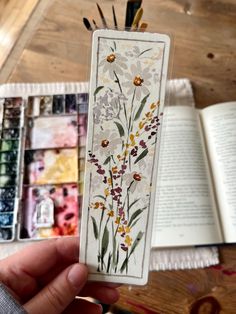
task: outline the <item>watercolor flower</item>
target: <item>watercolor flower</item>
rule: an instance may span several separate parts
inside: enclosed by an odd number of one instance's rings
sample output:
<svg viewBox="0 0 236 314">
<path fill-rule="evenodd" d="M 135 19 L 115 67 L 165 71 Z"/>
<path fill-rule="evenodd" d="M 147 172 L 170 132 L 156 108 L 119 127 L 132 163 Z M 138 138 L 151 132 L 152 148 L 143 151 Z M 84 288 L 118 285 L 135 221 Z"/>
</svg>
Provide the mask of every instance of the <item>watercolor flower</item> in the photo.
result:
<svg viewBox="0 0 236 314">
<path fill-rule="evenodd" d="M 125 239 L 124 243 L 125 241 L 125 243 L 128 247 L 132 245 L 132 241 L 133 241 L 131 237 L 128 235 L 126 235 Z"/>
<path fill-rule="evenodd" d="M 104 121 L 108 121 L 118 117 L 121 109 L 120 103 L 125 101 L 128 99 L 121 93 L 115 92 L 108 90 L 106 91 L 105 91 L 104 95 L 97 97 L 96 101 L 93 107 L 94 120 L 95 124 L 98 124 L 103 122 Z"/>
<path fill-rule="evenodd" d="M 135 171 L 133 171 L 133 172 L 125 174 L 123 177 L 125 184 L 131 193 L 133 193 L 136 189 L 138 193 L 139 191 L 143 193 L 143 191 L 146 187 L 146 176 L 145 178 L 142 174 Z"/>
<path fill-rule="evenodd" d="M 115 73 L 118 75 L 123 75 L 123 70 L 127 69 L 127 64 L 126 66 L 127 59 L 120 54 L 116 52 L 113 51 L 113 52 L 107 54 L 103 56 L 102 60 L 99 65 L 99 66 L 103 67 L 103 73 L 109 72 L 108 73 L 111 79 L 115 79 Z"/>
<path fill-rule="evenodd" d="M 135 91 L 135 96 L 137 100 L 140 100 L 143 93 L 144 96 L 148 95 L 149 91 L 150 90 L 146 87 L 151 85 L 150 77 L 151 78 L 152 76 L 149 67 L 143 68 L 142 67 L 140 61 L 138 61 L 137 64 L 138 65 L 132 64 L 130 70 L 131 73 L 125 73 L 125 78 L 126 76 L 127 81 L 122 84 L 122 85 L 128 89 L 127 91 L 127 95 L 132 95 Z"/>
<path fill-rule="evenodd" d="M 90 206 L 90 208 L 95 209 L 99 209 L 106 210 L 106 207 L 104 203 L 102 202 L 94 202 L 96 203 L 91 203 Z"/>
<path fill-rule="evenodd" d="M 119 216 L 117 217 L 116 218 L 115 223 L 119 225 L 120 223 L 121 217 Z"/>
<path fill-rule="evenodd" d="M 121 226 L 119 226 L 118 229 L 118 233 L 124 233 L 125 231 L 125 229 L 123 225 Z"/>
<path fill-rule="evenodd" d="M 99 154 L 107 156 L 113 155 L 118 146 L 121 145 L 122 141 L 117 135 L 115 132 L 111 132 L 110 130 L 104 130 L 106 131 L 101 131 L 101 132 L 95 135 L 94 142 L 94 150 L 95 152 L 99 152 Z"/>
<path fill-rule="evenodd" d="M 110 217 L 114 217 L 114 210 L 111 210 L 106 214 Z"/>
</svg>

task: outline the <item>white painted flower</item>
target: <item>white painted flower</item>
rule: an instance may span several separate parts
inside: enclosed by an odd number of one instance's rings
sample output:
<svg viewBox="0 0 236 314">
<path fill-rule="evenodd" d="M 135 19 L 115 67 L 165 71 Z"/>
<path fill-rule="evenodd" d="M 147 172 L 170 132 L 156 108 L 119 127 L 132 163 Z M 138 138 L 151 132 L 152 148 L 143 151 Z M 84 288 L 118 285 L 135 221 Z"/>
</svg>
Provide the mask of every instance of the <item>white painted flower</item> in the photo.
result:
<svg viewBox="0 0 236 314">
<path fill-rule="evenodd" d="M 118 75 L 123 75 L 123 70 L 127 69 L 127 63 L 126 65 L 127 59 L 120 54 L 115 52 L 111 52 L 110 54 L 104 55 L 99 65 L 103 67 L 103 73 L 104 73 L 108 72 L 111 79 L 115 79 L 115 73 Z"/>
<path fill-rule="evenodd" d="M 133 172 L 125 174 L 123 177 L 125 184 L 131 193 L 132 193 L 135 191 L 142 193 L 146 190 L 147 186 L 146 177 L 141 173 L 136 172 L 138 171 L 133 171 Z"/>
<path fill-rule="evenodd" d="M 104 130 L 106 131 L 101 131 L 97 134 L 95 135 L 94 140 L 94 153 L 98 153 L 97 152 L 101 155 L 109 156 L 114 154 L 119 145 L 121 145 L 122 141 L 117 135 L 117 133 L 113 132 L 112 132 L 109 130 Z"/>
<path fill-rule="evenodd" d="M 152 84 L 151 83 L 150 79 L 152 76 L 149 67 L 142 68 L 140 61 L 138 61 L 137 64 L 138 65 L 132 64 L 130 69 L 130 73 L 125 73 L 125 78 L 126 76 L 127 81 L 122 84 L 122 85 L 128 89 L 127 91 L 127 95 L 130 95 L 134 93 L 135 90 L 135 95 L 137 100 L 140 100 L 142 93 L 145 97 L 149 92 L 149 89 L 146 87 Z"/>
</svg>

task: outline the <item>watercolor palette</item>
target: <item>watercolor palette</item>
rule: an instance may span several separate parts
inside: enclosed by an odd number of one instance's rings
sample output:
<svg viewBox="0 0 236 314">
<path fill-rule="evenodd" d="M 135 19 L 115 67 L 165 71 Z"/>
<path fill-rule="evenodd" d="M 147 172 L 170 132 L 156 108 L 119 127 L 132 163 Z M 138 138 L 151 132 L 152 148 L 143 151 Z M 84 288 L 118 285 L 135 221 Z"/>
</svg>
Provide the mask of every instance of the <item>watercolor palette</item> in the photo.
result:
<svg viewBox="0 0 236 314">
<path fill-rule="evenodd" d="M 60 236 L 68 236 L 79 235 L 79 220 L 82 197 L 85 160 L 85 150 L 87 130 L 88 98 L 88 93 L 70 94 L 39 95 L 31 96 L 26 99 L 15 97 L 0 98 L 0 234 L 0 242 L 6 242 L 16 240 L 30 240 L 48 238 Z"/>
</svg>

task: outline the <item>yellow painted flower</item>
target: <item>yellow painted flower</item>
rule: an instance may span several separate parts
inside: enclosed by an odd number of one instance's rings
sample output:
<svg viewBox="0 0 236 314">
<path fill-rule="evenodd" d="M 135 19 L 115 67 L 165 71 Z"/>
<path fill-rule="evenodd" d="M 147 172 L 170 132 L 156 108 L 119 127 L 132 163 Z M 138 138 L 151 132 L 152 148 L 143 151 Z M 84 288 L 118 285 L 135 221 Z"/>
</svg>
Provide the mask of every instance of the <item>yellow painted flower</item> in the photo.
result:
<svg viewBox="0 0 236 314">
<path fill-rule="evenodd" d="M 110 178 L 107 179 L 109 185 L 112 186 L 112 179 Z"/>
<path fill-rule="evenodd" d="M 104 193 L 106 197 L 110 195 L 109 189 L 107 187 L 104 191 Z"/>
<path fill-rule="evenodd" d="M 118 232 L 120 233 L 124 233 L 125 231 L 124 226 L 120 226 L 119 228 L 118 226 Z"/>
<path fill-rule="evenodd" d="M 120 222 L 121 217 L 116 217 L 115 223 L 117 224 L 121 223 Z"/>
<path fill-rule="evenodd" d="M 150 109 L 155 109 L 157 106 L 157 104 L 153 103 L 150 105 Z"/>
<path fill-rule="evenodd" d="M 146 123 L 141 121 L 139 124 L 139 129 L 142 129 L 144 126 L 145 124 Z"/>
<path fill-rule="evenodd" d="M 124 152 L 124 156 L 127 156 L 129 152 L 127 151 L 129 150 L 125 150 Z"/>
<path fill-rule="evenodd" d="M 118 172 L 117 166 L 113 167 L 112 168 L 112 173 L 115 174 Z"/>
<path fill-rule="evenodd" d="M 110 217 L 114 217 L 114 211 L 112 210 L 110 210 L 107 215 Z"/>
<path fill-rule="evenodd" d="M 130 136 L 130 140 L 133 141 L 134 140 L 134 136 L 131 132 Z"/>
<path fill-rule="evenodd" d="M 126 226 L 125 229 L 125 233 L 130 233 L 131 229 L 129 226 Z"/>
<path fill-rule="evenodd" d="M 135 144 L 135 138 L 134 134 L 131 133 L 130 135 L 130 139 L 131 143 L 130 144 L 131 146 L 135 146 L 136 142 Z"/>
<path fill-rule="evenodd" d="M 124 242 L 128 245 L 126 246 L 131 246 L 132 242 L 132 238 L 128 235 L 126 235 L 125 240 Z"/>
<path fill-rule="evenodd" d="M 148 112 L 144 115 L 148 118 L 152 117 L 152 113 L 150 112 Z"/>
<path fill-rule="evenodd" d="M 124 160 L 124 156 L 118 155 L 117 154 L 117 159 L 120 161 Z"/>
</svg>

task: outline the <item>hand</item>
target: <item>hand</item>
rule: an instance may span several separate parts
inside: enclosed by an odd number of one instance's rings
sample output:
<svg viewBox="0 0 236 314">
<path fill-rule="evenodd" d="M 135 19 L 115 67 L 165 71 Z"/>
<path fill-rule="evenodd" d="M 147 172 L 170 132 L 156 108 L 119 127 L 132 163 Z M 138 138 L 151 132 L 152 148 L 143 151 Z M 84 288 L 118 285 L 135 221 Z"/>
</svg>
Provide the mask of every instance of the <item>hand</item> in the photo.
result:
<svg viewBox="0 0 236 314">
<path fill-rule="evenodd" d="M 21 251 L 1 261 L 0 262 L 0 281 L 4 283 L 10 290 L 12 294 L 24 307 L 27 312 L 34 314 L 48 313 L 52 314 L 67 313 L 87 313 L 91 314 L 102 313 L 101 306 L 81 299 L 74 299 L 77 295 L 84 297 L 89 296 L 107 304 L 113 303 L 117 301 L 119 297 L 118 291 L 114 288 L 117 286 L 103 283 L 97 283 L 87 282 L 88 271 L 86 266 L 78 263 L 79 249 L 79 242 L 78 238 L 59 238 L 59 239 L 44 241 L 28 246 Z"/>
</svg>

